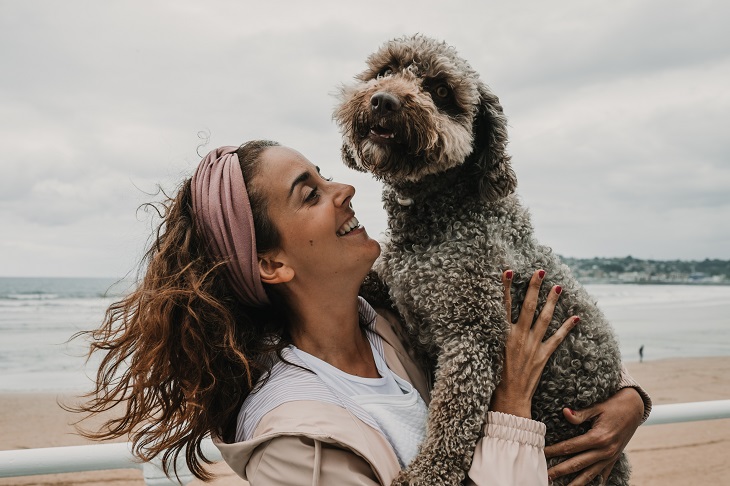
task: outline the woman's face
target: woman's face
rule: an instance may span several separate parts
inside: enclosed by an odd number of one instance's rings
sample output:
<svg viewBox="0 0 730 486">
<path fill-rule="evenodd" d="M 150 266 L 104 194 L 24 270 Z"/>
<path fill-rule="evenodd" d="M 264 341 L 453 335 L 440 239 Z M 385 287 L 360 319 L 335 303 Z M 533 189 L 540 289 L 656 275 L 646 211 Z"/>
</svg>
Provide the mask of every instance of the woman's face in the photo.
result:
<svg viewBox="0 0 730 486">
<path fill-rule="evenodd" d="M 280 234 L 281 245 L 274 258 L 286 263 L 294 272 L 294 276 L 302 281 L 337 283 L 352 279 L 358 286 L 381 251 L 378 242 L 369 237 L 364 227 L 358 225 L 351 203 L 356 190 L 352 186 L 326 180 L 319 172 L 318 168 L 297 151 L 284 147 L 269 147 L 262 152 L 259 158 L 259 166 L 253 182 L 266 199 L 268 216 Z"/>
</svg>

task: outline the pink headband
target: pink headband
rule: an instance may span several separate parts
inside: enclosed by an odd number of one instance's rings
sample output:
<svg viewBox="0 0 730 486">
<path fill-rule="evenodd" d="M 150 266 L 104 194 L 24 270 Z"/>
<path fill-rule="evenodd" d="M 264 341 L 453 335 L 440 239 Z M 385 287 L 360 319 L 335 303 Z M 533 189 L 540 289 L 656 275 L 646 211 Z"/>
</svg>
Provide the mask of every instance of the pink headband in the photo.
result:
<svg viewBox="0 0 730 486">
<path fill-rule="evenodd" d="M 245 304 L 258 307 L 268 305 L 269 301 L 260 278 L 252 211 L 236 151 L 238 147 L 226 146 L 213 150 L 201 161 L 192 178 L 191 186 L 195 221 L 202 230 L 205 239 L 216 258 L 225 260 L 228 277 L 235 293 Z"/>
</svg>

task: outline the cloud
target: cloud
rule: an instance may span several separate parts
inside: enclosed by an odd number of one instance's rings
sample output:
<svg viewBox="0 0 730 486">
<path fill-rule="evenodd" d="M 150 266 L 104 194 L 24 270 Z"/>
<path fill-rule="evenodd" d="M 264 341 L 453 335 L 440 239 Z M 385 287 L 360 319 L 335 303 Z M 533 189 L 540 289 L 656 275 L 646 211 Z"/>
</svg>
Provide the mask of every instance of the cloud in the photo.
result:
<svg viewBox="0 0 730 486">
<path fill-rule="evenodd" d="M 729 143 L 725 134 L 730 105 L 725 79 L 730 79 L 730 56 L 725 23 L 730 5 L 709 1 L 671 3 L 650 0 L 599 4 L 570 0 L 549 3 L 523 0 L 503 4 L 458 2 L 374 2 L 356 7 L 340 2 L 122 2 L 5 2 L 0 17 L 0 56 L 3 60 L 0 100 L 4 115 L 0 120 L 0 216 L 13 244 L 0 253 L 0 273 L 23 273 L 22 261 L 41 274 L 116 275 L 137 256 L 149 226 L 136 221 L 136 208 L 159 183 L 172 190 L 191 172 L 206 149 L 256 138 L 273 138 L 298 149 L 335 178 L 356 185 L 355 208 L 371 234 L 378 235 L 386 229 L 378 182 L 347 169 L 339 162 L 339 137 L 330 117 L 335 102 L 332 93 L 364 68 L 366 57 L 388 38 L 419 32 L 448 40 L 468 60 L 500 97 L 510 122 L 511 145 L 523 199 L 531 207 L 538 232 L 561 253 L 579 256 L 616 255 L 726 258 L 730 230 L 715 222 L 728 218 Z M 201 129 L 210 133 L 209 145 L 199 149 Z"/>
</svg>

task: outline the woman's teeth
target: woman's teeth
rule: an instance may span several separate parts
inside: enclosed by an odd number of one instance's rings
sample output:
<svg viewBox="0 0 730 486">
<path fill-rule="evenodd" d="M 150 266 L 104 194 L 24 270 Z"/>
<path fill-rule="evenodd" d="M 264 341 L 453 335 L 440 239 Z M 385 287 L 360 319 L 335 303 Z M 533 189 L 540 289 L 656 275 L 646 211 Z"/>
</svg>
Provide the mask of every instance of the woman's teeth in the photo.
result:
<svg viewBox="0 0 730 486">
<path fill-rule="evenodd" d="M 355 216 L 353 218 L 341 226 L 337 233 L 338 236 L 343 236 L 346 234 L 359 227 L 359 222 Z"/>
</svg>

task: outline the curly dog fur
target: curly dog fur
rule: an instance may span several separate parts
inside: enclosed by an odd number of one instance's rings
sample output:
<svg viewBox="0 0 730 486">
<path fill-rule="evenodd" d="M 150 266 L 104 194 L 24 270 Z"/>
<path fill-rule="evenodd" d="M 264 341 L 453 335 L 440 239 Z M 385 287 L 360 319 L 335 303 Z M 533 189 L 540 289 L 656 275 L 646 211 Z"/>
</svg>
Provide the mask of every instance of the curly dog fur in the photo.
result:
<svg viewBox="0 0 730 486">
<path fill-rule="evenodd" d="M 504 344 L 508 327 L 503 301 L 501 274 L 504 269 L 514 269 L 513 316 L 518 315 L 532 272 L 540 267 L 547 272 L 537 313 L 553 285 L 559 284 L 564 288 L 547 335 L 551 335 L 570 315 L 580 315 L 581 322 L 552 356 L 545 369 L 533 401 L 533 418 L 547 424 L 547 445 L 587 432 L 589 425 L 574 426 L 563 419 L 562 408 L 582 409 L 604 400 L 617 391 L 621 376 L 620 354 L 612 330 L 595 303 L 553 252 L 535 239 L 529 215 L 515 195 L 516 180 L 507 151 L 507 126 L 501 105 L 471 66 L 446 44 L 420 35 L 390 40 L 367 59 L 367 67 L 354 84 L 342 87 L 334 117 L 343 134 L 343 159 L 349 167 L 370 172 L 384 183 L 383 201 L 388 214 L 388 237 L 375 269 L 384 286 L 372 281 L 365 286 L 377 293 L 387 289 L 415 344 L 436 366 L 427 437 L 415 459 L 392 484 L 460 485 L 471 463 L 475 444 L 481 434 L 490 398 L 501 376 Z M 627 485 L 630 469 L 624 455 L 613 470 L 609 485 Z M 567 484 L 572 477 L 563 477 L 555 484 Z M 550 465 L 566 458 L 556 458 Z"/>
</svg>

